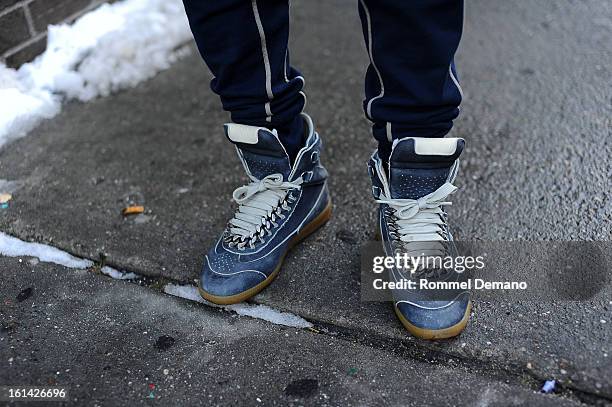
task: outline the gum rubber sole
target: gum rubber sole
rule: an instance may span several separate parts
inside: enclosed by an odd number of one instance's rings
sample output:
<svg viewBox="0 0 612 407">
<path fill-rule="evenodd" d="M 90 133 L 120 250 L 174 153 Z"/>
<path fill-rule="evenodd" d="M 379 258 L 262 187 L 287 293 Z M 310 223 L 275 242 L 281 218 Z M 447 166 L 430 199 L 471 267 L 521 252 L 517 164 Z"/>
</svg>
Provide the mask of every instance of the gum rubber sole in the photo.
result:
<svg viewBox="0 0 612 407">
<path fill-rule="evenodd" d="M 228 305 L 242 302 L 256 295 L 270 284 L 278 275 L 286 255 L 293 247 L 325 224 L 331 218 L 332 210 L 331 200 L 323 211 L 314 219 L 300 231 L 297 235 L 293 237 L 289 243 L 287 251 L 284 253 L 274 271 L 264 280 L 255 286 L 241 293 L 230 296 L 218 296 L 210 294 L 203 290 L 198 283 L 198 290 L 202 298 L 213 303 L 221 305 Z"/>
<path fill-rule="evenodd" d="M 394 306 L 395 313 L 405 328 L 414 336 L 421 339 L 432 340 L 453 338 L 458 335 L 463 331 L 467 324 L 469 319 L 472 305 L 470 300 L 463 317 L 458 323 L 450 327 L 438 330 L 431 330 L 418 327 L 409 322 L 401 313 L 398 308 Z"/>
</svg>

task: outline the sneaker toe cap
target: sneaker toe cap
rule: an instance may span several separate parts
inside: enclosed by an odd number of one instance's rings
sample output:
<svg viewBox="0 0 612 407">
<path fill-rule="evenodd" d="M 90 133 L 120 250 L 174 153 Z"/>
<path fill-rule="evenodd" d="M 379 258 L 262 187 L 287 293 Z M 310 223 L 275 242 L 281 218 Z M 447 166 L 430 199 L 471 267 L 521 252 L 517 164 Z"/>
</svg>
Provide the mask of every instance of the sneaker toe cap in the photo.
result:
<svg viewBox="0 0 612 407">
<path fill-rule="evenodd" d="M 209 265 L 205 265 L 200 278 L 200 288 L 208 294 L 221 297 L 225 297 L 240 294 L 264 281 L 267 277 L 263 272 L 256 270 L 243 270 L 223 272 L 212 270 Z"/>
<path fill-rule="evenodd" d="M 470 301 L 466 298 L 449 302 L 435 301 L 421 302 L 417 305 L 412 303 L 400 302 L 396 304 L 396 310 L 409 324 L 419 329 L 436 331 L 449 329 L 465 323 L 468 316 Z"/>
</svg>

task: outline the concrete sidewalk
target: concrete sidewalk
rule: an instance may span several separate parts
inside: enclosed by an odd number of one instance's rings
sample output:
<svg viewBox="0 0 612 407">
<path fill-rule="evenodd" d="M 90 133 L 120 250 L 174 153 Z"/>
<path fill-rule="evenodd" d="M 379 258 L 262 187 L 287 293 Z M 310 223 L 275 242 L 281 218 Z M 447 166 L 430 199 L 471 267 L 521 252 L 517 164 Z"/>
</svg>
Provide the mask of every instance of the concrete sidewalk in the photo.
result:
<svg viewBox="0 0 612 407">
<path fill-rule="evenodd" d="M 231 192 L 245 181 L 234 151 L 221 134 L 221 124 L 228 120 L 216 97 L 208 90 L 209 75 L 195 52 L 165 72 L 135 89 L 85 104 L 71 103 L 58 118 L 44 123 L 29 136 L 0 150 L 0 178 L 18 182 L 11 208 L 0 211 L 0 230 L 23 239 L 45 242 L 85 258 L 104 261 L 117 268 L 174 281 L 191 282 L 197 277 L 203 252 L 212 244 L 232 213 Z M 466 100 L 453 135 L 466 137 L 468 146 L 450 212 L 461 239 L 610 240 L 612 213 L 609 158 L 612 154 L 609 89 L 612 47 L 611 3 L 604 0 L 566 4 L 537 0 L 507 2 L 478 0 L 468 3 L 465 38 L 458 59 Z M 308 106 L 327 145 L 323 159 L 331 174 L 330 187 L 336 210 L 331 222 L 289 255 L 279 279 L 253 301 L 301 315 L 327 331 L 358 342 L 363 349 L 410 364 L 449 359 L 501 372 L 528 387 L 554 377 L 571 396 L 593 404 L 612 402 L 612 325 L 610 315 L 612 295 L 608 284 L 600 299 L 585 303 L 475 303 L 473 318 L 463 335 L 454 341 L 422 342 L 408 337 L 387 305 L 359 301 L 359 246 L 375 237 L 375 214 L 365 164 L 374 146 L 361 110 L 362 80 L 367 62 L 354 1 L 319 1 L 294 4 L 293 59 L 307 77 Z M 145 204 L 146 214 L 125 220 L 119 212 L 129 202 Z M 97 283 L 112 295 L 118 285 L 107 281 Z M 274 339 L 283 353 L 291 351 L 281 336 Z M 403 349 L 399 356 L 389 350 Z"/>
<path fill-rule="evenodd" d="M 529 389 L 538 385 L 531 379 L 522 382 L 501 372 L 466 365 L 452 358 L 442 363 L 421 362 L 405 356 L 403 349 L 380 349 L 362 344 L 350 338 L 283 327 L 232 314 L 165 295 L 153 290 L 91 273 L 35 262 L 28 258 L 16 259 L 0 258 L 3 280 L 0 290 L 0 299 L 4 305 L 0 312 L 0 359 L 3 367 L 0 371 L 0 384 L 65 387 L 69 392 L 71 405 L 149 405 L 152 398 L 166 405 L 297 405 L 345 406 L 358 405 L 420 406 L 465 405 L 580 405 L 577 401 L 561 395 L 545 395 Z"/>
</svg>

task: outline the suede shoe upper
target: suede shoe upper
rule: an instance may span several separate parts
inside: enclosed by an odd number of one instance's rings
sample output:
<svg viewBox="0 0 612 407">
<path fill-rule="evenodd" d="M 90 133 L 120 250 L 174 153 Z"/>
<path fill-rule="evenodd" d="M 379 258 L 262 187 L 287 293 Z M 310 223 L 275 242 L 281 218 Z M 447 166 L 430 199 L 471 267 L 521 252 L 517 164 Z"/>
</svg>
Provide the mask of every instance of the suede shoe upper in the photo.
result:
<svg viewBox="0 0 612 407">
<path fill-rule="evenodd" d="M 236 147 L 238 155 L 251 182 L 235 190 L 232 198 L 238 205 L 238 209 L 221 236 L 206 256 L 200 280 L 200 287 L 207 294 L 224 297 L 237 295 L 255 286 L 265 280 L 279 268 L 285 254 L 302 228 L 315 218 L 327 207 L 329 200 L 326 183 L 327 173 L 320 163 L 321 141 L 308 116 L 304 115 L 304 119 L 309 129 L 303 147 L 298 153 L 295 163 L 291 165 L 289 157 L 275 131 L 257 127 L 234 124 L 227 124 L 225 128 L 226 136 Z"/>
<path fill-rule="evenodd" d="M 463 139 L 437 139 L 405 138 L 394 142 L 389 163 L 383 163 L 376 152 L 371 157 L 368 167 L 372 182 L 372 192 L 379 205 L 379 220 L 384 249 L 387 256 L 405 253 L 409 256 L 429 256 L 433 257 L 458 256 L 443 206 L 450 205 L 447 197 L 457 189 L 452 183 L 456 175 L 459 157 L 464 147 Z M 453 290 L 441 292 L 431 292 L 427 290 L 392 290 L 395 305 L 404 317 L 412 324 L 423 329 L 438 330 L 452 326 L 462 319 L 468 306 L 469 291 Z M 464 276 L 430 268 L 423 268 L 413 273 L 393 267 L 390 271 L 390 281 L 425 278 L 429 281 L 459 280 Z"/>
</svg>

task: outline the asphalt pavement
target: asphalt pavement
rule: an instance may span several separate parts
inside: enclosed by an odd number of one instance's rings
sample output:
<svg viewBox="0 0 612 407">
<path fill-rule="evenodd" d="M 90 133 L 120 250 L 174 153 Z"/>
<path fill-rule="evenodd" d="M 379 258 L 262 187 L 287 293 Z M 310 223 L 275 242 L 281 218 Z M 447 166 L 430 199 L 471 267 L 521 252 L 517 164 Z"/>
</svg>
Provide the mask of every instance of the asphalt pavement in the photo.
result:
<svg viewBox="0 0 612 407">
<path fill-rule="evenodd" d="M 361 109 L 363 75 L 368 61 L 353 1 L 293 2 L 292 59 L 307 79 L 308 107 L 325 142 L 323 160 L 329 171 L 334 214 L 330 223 L 289 254 L 280 277 L 253 301 L 295 313 L 313 322 L 324 337 L 300 331 L 289 336 L 312 350 L 313 364 L 334 361 L 339 372 L 349 367 L 340 348 L 351 342 L 352 358 L 360 362 L 397 367 L 405 387 L 419 369 L 432 369 L 431 377 L 465 384 L 456 377 L 470 373 L 487 382 L 486 369 L 499 373 L 492 381 L 509 382 L 525 404 L 546 378 L 560 381 L 560 397 L 591 404 L 612 404 L 612 291 L 607 284 L 597 298 L 581 302 L 476 302 L 468 329 L 454 341 L 425 342 L 411 339 L 398 323 L 389 304 L 360 301 L 360 246 L 375 239 L 375 210 L 365 164 L 375 145 Z M 211 78 L 195 51 L 168 70 L 133 89 L 87 103 L 69 103 L 57 118 L 43 123 L 28 136 L 0 149 L 0 178 L 18 183 L 9 209 L 0 210 L 0 230 L 25 240 L 44 242 L 83 257 L 165 281 L 192 283 L 197 276 L 204 251 L 213 243 L 233 211 L 231 192 L 246 181 L 232 146 L 223 137 L 221 124 L 229 119 L 207 85 Z M 450 214 L 460 239 L 553 241 L 558 240 L 610 240 L 612 213 L 611 177 L 612 129 L 612 3 L 605 0 L 574 1 L 532 0 L 510 1 L 473 0 L 467 4 L 464 38 L 456 61 L 466 98 L 452 135 L 466 138 L 467 144 Z M 226 328 L 251 338 L 233 345 L 240 363 L 297 370 L 302 360 L 289 358 L 295 347 L 280 328 L 197 307 L 138 288 L 139 302 L 124 302 L 126 310 L 169 301 L 182 322 L 203 327 L 197 335 L 215 336 L 204 331 L 208 320 L 218 336 Z M 334 391 L 322 392 L 323 374 L 319 365 L 304 376 L 318 381 L 315 399 L 319 404 L 400 403 L 402 398 L 368 399 L 389 391 L 345 382 Z M 65 285 L 73 288 L 72 309 L 52 307 L 57 319 L 71 317 L 80 324 L 92 324 L 88 311 L 93 301 L 76 278 Z M 233 382 L 274 388 L 273 398 L 282 405 L 282 386 L 270 387 L 256 368 L 239 373 L 225 360 L 218 374 Z M 81 282 L 102 297 L 137 289 L 128 285 L 83 275 Z M 150 305 L 151 318 L 176 330 L 174 336 L 199 344 L 156 306 Z M 100 349 L 79 348 L 78 354 L 58 357 L 64 367 L 87 355 L 99 355 Z M 132 335 L 142 342 L 130 315 L 123 315 L 122 344 Z M 264 346 L 248 355 L 257 335 L 264 335 L 280 354 L 275 358 Z M 145 214 L 124 219 L 120 210 L 129 203 L 144 204 Z M 15 273 L 13 288 L 2 287 L 2 294 L 10 298 L 26 283 Z M 143 356 L 130 347 L 117 351 L 130 361 Z M 237 400 L 219 390 L 213 396 L 219 405 Z M 479 395 L 463 401 L 475 404 L 487 386 L 468 387 Z M 324 341 L 331 341 L 328 355 L 313 356 Z M 22 343 L 9 351 L 26 355 L 31 351 Z M 407 400 L 421 400 L 414 389 L 404 394 Z M 53 277 L 39 283 L 51 294 Z M 39 370 L 33 369 L 28 381 L 43 377 Z M 43 267 L 41 273 L 67 274 Z M 93 359 L 91 370 L 102 366 Z M 118 358 L 107 363 L 113 370 Z M 362 392 L 350 399 L 351 390 Z M 326 401 L 321 394 L 337 397 Z"/>
</svg>

